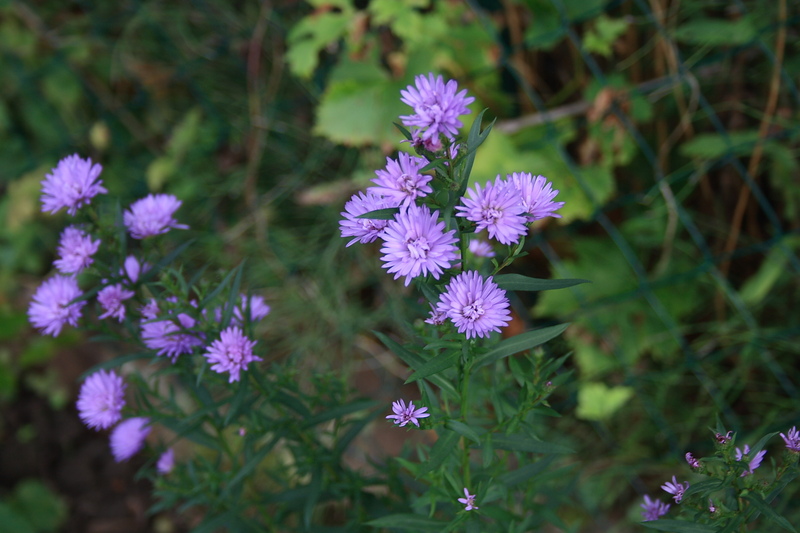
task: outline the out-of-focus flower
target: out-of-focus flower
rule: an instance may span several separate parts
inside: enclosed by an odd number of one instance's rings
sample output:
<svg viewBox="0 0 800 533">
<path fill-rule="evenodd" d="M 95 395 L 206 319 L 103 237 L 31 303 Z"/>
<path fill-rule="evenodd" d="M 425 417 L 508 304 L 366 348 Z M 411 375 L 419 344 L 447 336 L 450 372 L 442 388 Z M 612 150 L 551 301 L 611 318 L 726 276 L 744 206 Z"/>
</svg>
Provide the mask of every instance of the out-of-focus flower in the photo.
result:
<svg viewBox="0 0 800 533">
<path fill-rule="evenodd" d="M 648 495 L 644 495 L 644 502 L 640 505 L 643 509 L 642 514 L 643 521 L 651 521 L 656 520 L 667 513 L 670 507 L 670 504 L 666 504 L 659 500 L 653 500 Z"/>
<path fill-rule="evenodd" d="M 140 262 L 135 256 L 131 255 L 126 257 L 124 262 L 122 275 L 123 273 L 131 283 L 136 283 L 141 275 L 145 274 L 150 269 L 150 265 L 144 262 Z"/>
<path fill-rule="evenodd" d="M 81 387 L 76 405 L 81 419 L 90 429 L 107 429 L 120 420 L 122 408 L 125 404 L 124 393 L 126 386 L 121 377 L 113 371 L 99 370 L 88 377 L 84 382 Z"/>
<path fill-rule="evenodd" d="M 70 276 L 57 275 L 42 283 L 36 291 L 28 310 L 29 322 L 44 334 L 57 337 L 65 324 L 76 326 L 81 314 L 81 309 L 85 305 L 85 301 L 69 303 L 82 295 L 75 278 Z"/>
<path fill-rule="evenodd" d="M 561 215 L 554 212 L 564 206 L 564 202 L 554 202 L 553 200 L 560 191 L 552 189 L 552 184 L 543 176 L 536 176 L 535 178 L 529 173 L 513 173 L 507 176 L 507 180 L 519 191 L 524 208 L 524 212 L 528 222 L 532 222 L 549 216 L 561 219 Z"/>
<path fill-rule="evenodd" d="M 188 225 L 180 224 L 173 217 L 174 212 L 180 207 L 182 202 L 172 195 L 166 194 L 151 194 L 135 202 L 123 213 L 123 221 L 131 236 L 136 239 L 141 239 L 165 233 L 172 229 L 188 229 Z"/>
<path fill-rule="evenodd" d="M 99 316 L 100 319 L 111 317 L 117 318 L 121 322 L 125 319 L 126 310 L 123 301 L 135 296 L 135 292 L 125 289 L 120 283 L 102 288 L 97 296 L 98 301 L 106 312 Z"/>
<path fill-rule="evenodd" d="M 788 436 L 781 433 L 780 434 L 786 445 L 786 448 L 795 453 L 800 453 L 800 432 L 795 428 L 797 427 L 792 427 L 788 432 Z"/>
<path fill-rule="evenodd" d="M 436 305 L 430 304 L 432 310 L 431 310 L 429 314 L 429 318 L 424 321 L 429 324 L 438 326 L 444 324 L 447 319 L 447 316 L 445 312 L 437 310 Z"/>
<path fill-rule="evenodd" d="M 168 448 L 159 458 L 156 465 L 157 472 L 163 475 L 169 474 L 174 468 L 175 464 L 175 457 L 173 448 Z"/>
<path fill-rule="evenodd" d="M 144 417 L 135 417 L 120 422 L 113 430 L 110 436 L 110 443 L 112 454 L 117 462 L 125 461 L 137 453 L 143 447 L 145 439 L 151 430 L 149 423 L 149 419 Z"/>
<path fill-rule="evenodd" d="M 401 399 L 392 403 L 392 409 L 394 414 L 386 416 L 386 419 L 394 419 L 394 423 L 401 427 L 410 422 L 419 427 L 420 425 L 418 419 L 428 417 L 431 415 L 425 411 L 427 411 L 427 407 L 416 408 L 411 400 L 407 406 L 404 401 Z"/>
<path fill-rule="evenodd" d="M 419 197 L 423 197 L 432 192 L 432 188 L 427 184 L 432 180 L 432 176 L 419 172 L 428 162 L 425 158 L 412 156 L 404 152 L 400 152 L 397 161 L 388 157 L 386 168 L 375 172 L 378 177 L 371 180 L 378 186 L 368 187 L 367 192 L 390 199 L 398 204 L 407 205 L 414 202 Z"/>
<path fill-rule="evenodd" d="M 718 444 L 723 445 L 727 444 L 732 438 L 733 433 L 732 431 L 728 431 L 725 435 L 718 433 L 715 434 L 715 438 Z"/>
<path fill-rule="evenodd" d="M 761 450 L 748 462 L 748 469 L 741 473 L 741 477 L 753 474 L 754 470 L 759 467 L 766 453 L 766 450 Z M 749 458 L 750 450 L 749 445 L 745 444 L 743 450 L 737 447 L 735 456 L 737 461 L 748 460 Z"/>
<path fill-rule="evenodd" d="M 387 226 L 383 236 L 384 244 L 381 249 L 383 265 L 395 279 L 405 275 L 404 285 L 408 286 L 412 278 L 429 274 L 438 280 L 444 269 L 451 267 L 451 261 L 457 259 L 458 248 L 454 245 L 457 241 L 454 230 L 444 232 L 445 223 L 438 219 L 439 211 L 431 212 L 427 206 L 417 206 L 413 204 L 403 208 Z"/>
<path fill-rule="evenodd" d="M 467 190 L 468 196 L 462 198 L 463 205 L 456 205 L 457 216 L 464 217 L 477 224 L 476 233 L 487 229 L 490 237 L 495 239 L 504 244 L 513 244 L 519 242 L 520 237 L 527 233 L 525 210 L 521 200 L 521 195 L 513 185 L 503 180 L 498 176 L 494 183 L 488 181 L 483 189 L 479 183 Z"/>
<path fill-rule="evenodd" d="M 53 214 L 66 207 L 69 215 L 74 216 L 79 208 L 88 204 L 93 197 L 108 191 L 101 185 L 103 181 L 97 179 L 102 170 L 102 166 L 94 163 L 88 158 L 84 161 L 76 153 L 61 160 L 55 168 L 48 174 L 42 182 L 42 211 Z"/>
<path fill-rule="evenodd" d="M 471 253 L 478 257 L 492 258 L 496 255 L 490 243 L 486 241 L 479 239 L 473 239 L 469 241 L 469 246 L 468 248 Z"/>
<path fill-rule="evenodd" d="M 144 344 L 149 348 L 157 351 L 157 356 L 165 355 L 171 358 L 173 363 L 182 354 L 191 353 L 194 347 L 201 346 L 204 342 L 200 336 L 192 331 L 196 324 L 195 320 L 185 313 L 179 313 L 175 318 L 165 317 L 158 319 L 159 309 L 154 299 L 141 310 L 143 317 L 141 325 L 141 334 Z"/>
<path fill-rule="evenodd" d="M 74 226 L 69 226 L 63 230 L 57 250 L 59 255 L 58 259 L 54 261 L 54 265 L 62 274 L 77 274 L 93 263 L 92 255 L 96 253 L 101 243 L 101 240 L 93 240 L 91 236 Z"/>
<path fill-rule="evenodd" d="M 344 206 L 344 212 L 340 213 L 343 219 L 339 222 L 341 237 L 355 237 L 347 243 L 348 247 L 357 242 L 364 244 L 373 242 L 382 235 L 390 220 L 381 219 L 358 218 L 359 215 L 382 209 L 397 207 L 398 203 L 374 194 L 361 192 L 352 196 L 350 200 Z"/>
<path fill-rule="evenodd" d="M 678 483 L 675 476 L 672 477 L 672 482 L 667 482 L 660 487 L 666 492 L 672 494 L 674 499 L 675 503 L 680 503 L 682 499 L 685 492 L 690 486 L 688 482 Z"/>
<path fill-rule="evenodd" d="M 691 452 L 687 452 L 685 455 L 685 458 L 687 462 L 692 468 L 697 469 L 701 468 L 701 465 L 699 461 L 695 458 Z"/>
<path fill-rule="evenodd" d="M 246 295 L 242 294 L 240 306 L 235 307 L 233 312 L 234 316 L 239 322 L 240 325 L 244 325 L 244 313 L 249 310 L 250 318 L 250 322 L 257 322 L 269 314 L 271 310 L 270 306 L 264 302 L 264 298 L 258 295 L 253 295 L 248 298 Z"/>
<path fill-rule="evenodd" d="M 466 487 L 464 491 L 465 498 L 458 498 L 458 502 L 465 504 L 465 510 L 468 511 L 475 509 L 479 509 L 479 507 L 475 505 L 475 499 L 476 495 L 471 495 Z"/>
<path fill-rule="evenodd" d="M 262 360 L 260 357 L 253 355 L 252 349 L 256 345 L 256 341 L 251 341 L 238 327 L 232 326 L 221 332 L 220 339 L 213 341 L 204 355 L 211 364 L 211 369 L 218 373 L 229 372 L 229 383 L 240 380 L 240 372 L 247 369 L 249 363 Z"/>
<path fill-rule="evenodd" d="M 476 271 L 468 271 L 460 274 L 449 282 L 437 305 L 437 311 L 445 313 L 457 328 L 459 333 L 466 333 L 466 338 L 479 337 L 488 337 L 492 331 L 499 332 L 501 327 L 505 327 L 510 320 L 509 303 L 504 290 L 499 288 L 491 277 L 485 279 Z"/>
<path fill-rule="evenodd" d="M 441 134 L 452 140 L 463 125 L 458 117 L 472 112 L 466 107 L 474 101 L 474 97 L 468 97 L 466 89 L 458 92 L 458 83 L 454 80 L 450 80 L 445 84 L 441 75 L 434 78 L 433 73 L 429 73 L 427 77 L 421 75 L 415 76 L 415 86 L 409 85 L 405 90 L 401 90 L 401 101 L 413 108 L 415 114 L 400 116 L 402 123 L 409 127 L 417 127 L 421 129 L 420 135 L 423 142 L 436 137 Z"/>
</svg>

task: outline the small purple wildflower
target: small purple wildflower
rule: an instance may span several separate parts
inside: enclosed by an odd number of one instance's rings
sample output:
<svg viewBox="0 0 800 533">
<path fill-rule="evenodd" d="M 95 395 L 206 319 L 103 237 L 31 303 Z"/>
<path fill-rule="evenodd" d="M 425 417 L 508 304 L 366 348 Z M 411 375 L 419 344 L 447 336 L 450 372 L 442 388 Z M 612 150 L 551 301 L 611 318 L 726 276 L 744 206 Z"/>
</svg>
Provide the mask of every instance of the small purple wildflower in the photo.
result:
<svg viewBox="0 0 800 533">
<path fill-rule="evenodd" d="M 429 318 L 424 322 L 436 326 L 444 324 L 447 318 L 446 313 L 442 311 L 438 311 L 436 307 L 432 304 L 430 304 L 432 310 L 431 310 L 429 314 Z"/>
<path fill-rule="evenodd" d="M 409 285 L 412 278 L 425 275 L 429 273 L 437 280 L 445 268 L 449 268 L 452 261 L 458 258 L 457 238 L 453 229 L 444 233 L 445 223 L 438 219 L 439 211 L 431 212 L 427 206 L 418 206 L 411 204 L 400 211 L 385 229 L 383 237 L 384 244 L 380 251 L 385 254 L 381 258 L 387 271 L 394 274 L 394 279 L 405 276 L 405 286 Z"/>
<path fill-rule="evenodd" d="M 173 469 L 175 465 L 175 456 L 173 448 L 168 448 L 159 458 L 156 464 L 156 468 L 159 474 L 164 475 L 169 474 Z"/>
<path fill-rule="evenodd" d="M 564 206 L 564 202 L 554 202 L 553 200 L 559 192 L 558 190 L 552 190 L 552 184 L 543 176 L 536 176 L 535 178 L 529 173 L 513 173 L 507 176 L 507 180 L 515 187 L 520 194 L 526 218 L 529 223 L 549 216 L 561 219 L 561 215 L 554 212 Z"/>
<path fill-rule="evenodd" d="M 66 324 L 77 326 L 78 319 L 82 316 L 81 309 L 85 305 L 85 301 L 69 303 L 82 295 L 75 278 L 70 276 L 56 275 L 42 283 L 34 294 L 28 312 L 30 323 L 44 334 L 56 337 L 60 334 L 62 327 Z"/>
<path fill-rule="evenodd" d="M 141 275 L 145 274 L 150 269 L 150 265 L 144 262 L 140 263 L 135 256 L 131 255 L 126 257 L 124 264 L 124 276 L 125 274 L 131 283 L 136 283 Z"/>
<path fill-rule="evenodd" d="M 788 436 L 781 433 L 780 434 L 786 445 L 786 448 L 792 452 L 800 453 L 800 433 L 794 426 L 788 432 Z"/>
<path fill-rule="evenodd" d="M 92 255 L 96 253 L 101 243 L 101 240 L 93 240 L 91 236 L 74 226 L 69 226 L 63 230 L 57 250 L 60 258 L 54 261 L 54 265 L 62 274 L 77 274 L 93 263 Z"/>
<path fill-rule="evenodd" d="M 709 498 L 709 505 L 708 509 L 710 514 L 712 514 L 716 513 L 717 509 L 717 508 L 714 504 L 711 498 Z"/>
<path fill-rule="evenodd" d="M 470 221 L 477 223 L 476 233 L 488 228 L 489 236 L 504 244 L 513 244 L 519 242 L 520 237 L 527 233 L 525 210 L 521 200 L 521 195 L 513 185 L 503 180 L 498 176 L 494 182 L 487 182 L 485 188 L 481 188 L 480 184 L 475 184 L 474 188 L 468 189 L 468 197 L 461 198 L 463 205 L 457 205 L 456 209 L 460 211 L 456 216 L 466 217 Z"/>
<path fill-rule="evenodd" d="M 405 404 L 404 400 L 401 399 L 392 403 L 393 414 L 385 417 L 387 419 L 394 419 L 394 423 L 400 427 L 404 426 L 410 422 L 419 427 L 420 426 L 418 419 L 428 417 L 431 415 L 425 411 L 427 411 L 427 407 L 415 408 L 413 402 L 409 401 L 408 405 Z"/>
<path fill-rule="evenodd" d="M 361 192 L 352 196 L 350 200 L 344 205 L 344 212 L 340 213 L 343 219 L 339 222 L 341 237 L 355 237 L 345 245 L 350 246 L 357 242 L 364 244 L 373 242 L 382 235 L 390 220 L 380 219 L 356 218 L 360 215 L 376 210 L 397 207 L 398 203 L 374 194 Z"/>
<path fill-rule="evenodd" d="M 695 458 L 691 452 L 687 452 L 685 455 L 685 458 L 687 462 L 692 468 L 697 469 L 701 468 L 701 465 L 699 461 Z"/>
<path fill-rule="evenodd" d="M 471 253 L 477 257 L 481 257 L 488 258 L 495 257 L 496 254 L 493 249 L 490 243 L 481 239 L 474 239 L 470 240 L 468 249 Z"/>
<path fill-rule="evenodd" d="M 123 217 L 124 223 L 132 237 L 136 239 L 141 239 L 165 233 L 172 229 L 188 229 L 188 225 L 180 224 L 173 217 L 174 212 L 180 207 L 182 202 L 172 195 L 166 194 L 152 194 L 131 204 L 128 210 L 124 212 Z"/>
<path fill-rule="evenodd" d="M 643 521 L 651 521 L 656 520 L 667 513 L 670 507 L 670 504 L 666 504 L 659 500 L 658 499 L 654 500 L 649 497 L 649 495 L 644 495 L 644 502 L 640 505 L 643 509 L 642 514 Z"/>
<path fill-rule="evenodd" d="M 264 298 L 258 295 L 253 295 L 249 298 L 242 293 L 240 306 L 236 306 L 233 311 L 234 317 L 238 320 L 240 325 L 243 325 L 244 320 L 243 319 L 244 313 L 249 310 L 250 316 L 250 322 L 257 322 L 269 314 L 271 310 L 271 307 L 265 303 Z"/>
<path fill-rule="evenodd" d="M 54 214 L 66 206 L 69 215 L 74 216 L 79 208 L 88 204 L 93 197 L 108 191 L 101 185 L 103 181 L 97 179 L 103 168 L 100 164 L 94 164 L 90 158 L 83 160 L 76 153 L 59 161 L 58 165 L 48 173 L 42 183 L 42 211 Z"/>
<path fill-rule="evenodd" d="M 715 438 L 718 444 L 723 445 L 727 444 L 731 439 L 732 437 L 733 432 L 732 431 L 728 431 L 725 435 L 718 433 L 715 434 Z"/>
<path fill-rule="evenodd" d="M 748 469 L 741 473 L 741 478 L 752 474 L 760 465 L 766 453 L 766 450 L 761 450 L 748 462 Z M 749 445 L 745 444 L 743 450 L 737 447 L 735 456 L 737 461 L 748 460 L 750 451 Z"/>
<path fill-rule="evenodd" d="M 417 127 L 422 129 L 420 136 L 423 142 L 436 138 L 441 134 L 452 140 L 463 125 L 458 117 L 472 112 L 466 107 L 474 101 L 474 97 L 467 97 L 466 89 L 459 92 L 456 80 L 450 80 L 445 84 L 441 75 L 434 78 L 433 73 L 429 73 L 427 78 L 423 75 L 415 76 L 415 86 L 407 86 L 406 90 L 401 90 L 401 101 L 413 108 L 415 114 L 400 116 L 402 123 L 408 127 Z"/>
<path fill-rule="evenodd" d="M 87 378 L 81 387 L 76 405 L 81 419 L 89 428 L 98 430 L 111 428 L 121 417 L 121 410 L 125 404 L 124 393 L 126 387 L 122 378 L 113 371 L 99 370 Z"/>
<path fill-rule="evenodd" d="M 120 284 L 106 286 L 97 294 L 97 299 L 106 312 L 98 317 L 101 319 L 112 317 L 117 318 L 120 323 L 124 320 L 126 312 L 125 306 L 123 304 L 124 301 L 134 296 L 134 292 L 126 289 Z"/>
<path fill-rule="evenodd" d="M 115 427 L 110 436 L 110 443 L 112 454 L 117 462 L 125 461 L 134 455 L 143 447 L 145 439 L 151 430 L 149 423 L 149 419 L 144 417 L 137 417 L 123 420 Z"/>
<path fill-rule="evenodd" d="M 690 486 L 688 482 L 678 483 L 675 476 L 672 477 L 672 482 L 667 482 L 660 487 L 666 492 L 672 494 L 674 499 L 675 503 L 680 503 L 682 499 L 685 492 Z"/>
<path fill-rule="evenodd" d="M 144 344 L 149 348 L 157 351 L 157 356 L 165 355 L 171 358 L 173 364 L 178 356 L 192 352 L 193 348 L 203 344 L 203 340 L 198 336 L 188 332 L 196 325 L 196 320 L 184 313 L 180 313 L 176 316 L 176 320 L 169 318 L 156 319 L 159 312 L 157 304 L 153 300 L 141 310 L 144 319 L 141 324 L 141 334 Z"/>
<path fill-rule="evenodd" d="M 417 198 L 432 193 L 432 189 L 428 184 L 432 179 L 431 175 L 422 174 L 419 170 L 429 163 L 425 158 L 413 156 L 401 151 L 397 160 L 386 157 L 387 164 L 385 168 L 374 172 L 378 177 L 371 180 L 378 186 L 368 188 L 367 192 L 390 199 L 398 204 L 407 205 L 414 202 Z"/>
<path fill-rule="evenodd" d="M 492 331 L 499 332 L 501 327 L 505 327 L 510 320 L 509 303 L 504 290 L 499 288 L 491 277 L 485 279 L 476 271 L 466 271 L 451 280 L 442 294 L 437 305 L 437 311 L 445 313 L 457 328 L 459 333 L 466 333 L 466 338 L 479 337 L 488 337 Z"/>
<path fill-rule="evenodd" d="M 251 340 L 243 334 L 242 330 L 237 327 L 232 326 L 221 332 L 220 339 L 213 341 L 204 355 L 211 364 L 211 369 L 218 373 L 229 372 L 229 383 L 240 380 L 240 372 L 247 369 L 248 364 L 254 361 L 262 361 L 260 357 L 253 355 L 252 349 L 258 343 Z"/>
<path fill-rule="evenodd" d="M 464 491 L 465 498 L 459 498 L 458 501 L 459 502 L 466 505 L 465 510 L 468 511 L 475 509 L 479 509 L 479 507 L 475 505 L 475 499 L 476 495 L 471 495 L 466 487 Z"/>
</svg>

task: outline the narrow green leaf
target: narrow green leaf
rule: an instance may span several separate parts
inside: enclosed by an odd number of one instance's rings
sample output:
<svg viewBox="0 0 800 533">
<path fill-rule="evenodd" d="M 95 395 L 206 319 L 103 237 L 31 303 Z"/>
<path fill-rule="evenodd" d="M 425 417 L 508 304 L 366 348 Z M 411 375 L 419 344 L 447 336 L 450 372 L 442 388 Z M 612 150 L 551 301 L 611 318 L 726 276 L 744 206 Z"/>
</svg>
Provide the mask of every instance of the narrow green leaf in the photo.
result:
<svg viewBox="0 0 800 533">
<path fill-rule="evenodd" d="M 452 455 L 453 450 L 459 441 L 460 435 L 453 431 L 447 431 L 441 435 L 431 450 L 430 458 L 419 471 L 419 477 L 435 470 L 444 463 L 445 460 Z"/>
<path fill-rule="evenodd" d="M 354 403 L 342 405 L 313 416 L 304 422 L 303 427 L 310 427 L 329 420 L 340 418 L 345 415 L 372 408 L 376 406 L 379 403 L 371 400 L 363 400 Z"/>
<path fill-rule="evenodd" d="M 576 453 L 570 448 L 560 444 L 544 442 L 537 440 L 525 435 L 516 434 L 518 435 L 494 435 L 492 442 L 495 448 L 507 450 L 524 452 L 548 454 L 567 454 Z"/>
<path fill-rule="evenodd" d="M 452 430 L 469 439 L 480 445 L 480 438 L 477 432 L 472 428 L 466 424 L 457 420 L 450 419 L 445 423 L 445 427 Z"/>
<path fill-rule="evenodd" d="M 363 219 L 384 220 L 392 220 L 397 213 L 399 213 L 399 208 L 393 207 L 395 208 L 386 208 L 375 210 L 356 216 L 355 218 Z"/>
<path fill-rule="evenodd" d="M 411 514 L 392 514 L 367 522 L 366 525 L 374 527 L 380 527 L 393 528 L 414 531 L 423 531 L 440 532 L 443 528 L 447 526 L 447 522 L 440 521 L 419 515 Z"/>
<path fill-rule="evenodd" d="M 222 492 L 222 499 L 226 499 L 232 490 L 238 486 L 246 477 L 250 475 L 272 449 L 275 445 L 284 436 L 283 432 L 279 432 L 266 444 L 262 447 L 244 463 L 235 476 L 230 481 Z"/>
<path fill-rule="evenodd" d="M 405 362 L 413 369 L 418 369 L 427 362 L 420 356 L 408 350 L 381 332 L 373 331 L 376 336 L 384 345 Z M 456 396 L 456 391 L 452 384 L 441 376 L 433 375 L 429 381 L 444 391 Z"/>
<path fill-rule="evenodd" d="M 498 482 L 503 486 L 508 487 L 524 482 L 533 477 L 538 475 L 542 472 L 554 461 L 555 457 L 551 455 L 536 462 L 525 465 L 515 470 L 506 473 L 498 478 Z"/>
<path fill-rule="evenodd" d="M 716 533 L 717 529 L 712 526 L 683 521 L 666 519 L 657 519 L 659 520 L 647 521 L 639 524 L 647 528 L 676 533 Z"/>
<path fill-rule="evenodd" d="M 747 500 L 751 502 L 755 508 L 759 510 L 768 519 L 774 522 L 783 528 L 794 533 L 797 533 L 796 529 L 789 523 L 787 519 L 777 513 L 756 493 L 750 493 L 744 496 Z"/>
<path fill-rule="evenodd" d="M 517 274 L 500 274 L 493 277 L 499 287 L 505 290 L 516 291 L 541 291 L 567 288 L 584 283 L 591 283 L 587 280 L 583 279 L 542 279 L 529 277 Z"/>
<path fill-rule="evenodd" d="M 697 493 L 701 494 L 705 493 L 706 494 L 713 492 L 719 489 L 724 485 L 723 481 L 715 479 L 704 481 L 693 484 L 686 490 L 684 494 L 684 498 Z"/>
<path fill-rule="evenodd" d="M 502 341 L 493 349 L 479 357 L 475 364 L 475 369 L 492 364 L 501 359 L 511 355 L 537 346 L 559 335 L 568 327 L 569 323 L 566 323 L 523 333 Z"/>
<path fill-rule="evenodd" d="M 406 384 L 428 377 L 453 367 L 460 354 L 460 350 L 458 351 L 448 351 L 434 357 L 424 364 L 405 381 Z"/>
</svg>

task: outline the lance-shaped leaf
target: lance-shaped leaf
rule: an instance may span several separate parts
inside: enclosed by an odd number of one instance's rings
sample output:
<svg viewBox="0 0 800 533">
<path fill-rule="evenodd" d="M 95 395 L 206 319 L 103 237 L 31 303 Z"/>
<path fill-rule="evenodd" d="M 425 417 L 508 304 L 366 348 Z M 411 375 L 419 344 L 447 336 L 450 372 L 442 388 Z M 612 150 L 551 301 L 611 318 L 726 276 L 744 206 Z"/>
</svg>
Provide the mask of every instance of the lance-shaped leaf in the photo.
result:
<svg viewBox="0 0 800 533">
<path fill-rule="evenodd" d="M 446 351 L 441 354 L 434 357 L 419 367 L 415 373 L 406 380 L 405 384 L 407 384 L 439 373 L 454 366 L 461 353 L 460 351 Z"/>
<path fill-rule="evenodd" d="M 459 441 L 460 435 L 453 431 L 446 431 L 439 438 L 431 450 L 430 456 L 427 462 L 419 472 L 418 477 L 422 476 L 439 468 L 447 458 L 451 456 L 453 450 Z"/>
<path fill-rule="evenodd" d="M 493 363 L 503 358 L 511 355 L 537 346 L 559 335 L 570 325 L 566 323 L 523 333 L 504 340 L 491 350 L 479 357 L 475 363 L 476 369 Z"/>
<path fill-rule="evenodd" d="M 546 279 L 534 278 L 516 274 L 500 274 L 493 277 L 499 287 L 505 290 L 514 291 L 539 291 L 561 289 L 570 287 L 584 283 L 589 283 L 589 281 L 584 279 Z"/>
<path fill-rule="evenodd" d="M 384 220 L 392 220 L 397 213 L 399 213 L 399 208 L 394 207 L 392 208 L 386 208 L 375 210 L 356 216 L 355 218 L 363 219 Z"/>
</svg>

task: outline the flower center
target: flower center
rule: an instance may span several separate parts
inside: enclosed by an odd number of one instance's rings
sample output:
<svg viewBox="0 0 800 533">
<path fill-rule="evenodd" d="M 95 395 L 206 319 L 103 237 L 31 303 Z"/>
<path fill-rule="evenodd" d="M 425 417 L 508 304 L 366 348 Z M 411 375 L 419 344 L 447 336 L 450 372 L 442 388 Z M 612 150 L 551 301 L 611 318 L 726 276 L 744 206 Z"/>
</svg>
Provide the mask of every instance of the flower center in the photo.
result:
<svg viewBox="0 0 800 533">
<path fill-rule="evenodd" d="M 416 260 L 419 259 L 426 259 L 430 250 L 430 245 L 425 237 L 420 237 L 415 239 L 411 239 L 406 242 L 408 251 L 411 258 Z"/>
<path fill-rule="evenodd" d="M 482 211 L 482 217 L 486 222 L 490 224 L 494 224 L 498 219 L 502 217 L 502 211 L 494 207 L 485 207 Z"/>
<path fill-rule="evenodd" d="M 478 319 L 485 314 L 485 310 L 482 304 L 482 299 L 479 299 L 474 302 L 462 308 L 462 316 L 472 321 L 474 321 Z"/>
</svg>

